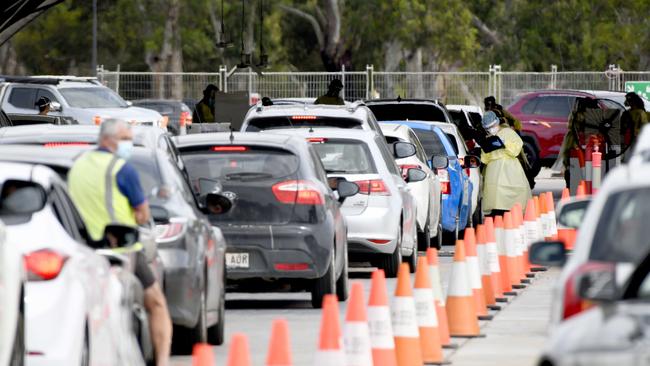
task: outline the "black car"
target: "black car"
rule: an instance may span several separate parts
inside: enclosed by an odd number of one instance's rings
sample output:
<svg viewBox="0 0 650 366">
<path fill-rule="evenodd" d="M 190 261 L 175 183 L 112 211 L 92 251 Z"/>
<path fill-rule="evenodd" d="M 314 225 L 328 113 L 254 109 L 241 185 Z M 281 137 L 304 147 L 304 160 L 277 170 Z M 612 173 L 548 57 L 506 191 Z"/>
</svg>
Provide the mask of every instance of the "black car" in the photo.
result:
<svg viewBox="0 0 650 366">
<path fill-rule="evenodd" d="M 444 104 L 436 100 L 420 99 L 404 99 L 399 98 L 395 99 L 382 99 L 368 100 L 365 102 L 367 107 L 371 110 L 378 121 L 392 121 L 401 120 L 422 121 L 443 122 L 452 123 L 453 121 L 447 109 Z"/>
<path fill-rule="evenodd" d="M 282 135 L 239 133 L 207 133 L 209 134 L 178 136 L 177 144 L 195 191 L 203 195 L 205 188 L 218 185 L 224 195 L 233 201 L 232 209 L 228 213 L 207 215 L 212 223 L 220 227 L 227 240 L 226 264 L 228 281 L 234 288 L 249 291 L 261 291 L 288 287 L 292 291 L 311 291 L 311 302 L 314 307 L 320 307 L 323 295 L 336 292 L 340 301 L 348 297 L 347 278 L 347 228 L 340 210 L 340 201 L 358 191 L 356 184 L 338 181 L 337 194 L 332 190 L 317 154 L 304 139 Z"/>
<path fill-rule="evenodd" d="M 167 118 L 167 130 L 174 135 L 179 135 L 184 130 L 186 126 L 192 123 L 192 111 L 186 104 L 181 101 L 160 99 L 144 99 L 132 101 L 134 106 L 151 109 L 156 111 Z"/>
<path fill-rule="evenodd" d="M 225 315 L 225 268 L 224 264 L 225 242 L 218 228 L 214 228 L 200 209 L 195 197 L 180 171 L 162 150 L 135 147 L 129 161 L 138 171 L 145 194 L 149 194 L 151 213 L 156 224 L 156 241 L 164 270 L 164 291 L 172 320 L 176 328 L 174 332 L 174 347 L 181 353 L 189 352 L 195 342 L 223 343 Z M 75 159 L 85 151 L 88 147 L 74 147 L 54 148 L 29 145 L 0 145 L 0 160 L 39 163 L 50 167 L 65 178 Z"/>
</svg>

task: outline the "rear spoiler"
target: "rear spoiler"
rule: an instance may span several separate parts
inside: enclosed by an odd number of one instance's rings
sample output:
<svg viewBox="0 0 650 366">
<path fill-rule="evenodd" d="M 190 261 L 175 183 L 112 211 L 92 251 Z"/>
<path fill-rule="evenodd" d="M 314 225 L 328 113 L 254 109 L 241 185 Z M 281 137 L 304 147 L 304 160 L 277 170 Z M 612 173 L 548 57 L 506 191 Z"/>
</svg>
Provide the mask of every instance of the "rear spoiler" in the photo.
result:
<svg viewBox="0 0 650 366">
<path fill-rule="evenodd" d="M 231 128 L 231 124 L 230 121 L 225 123 L 194 123 L 186 125 L 186 133 L 189 134 L 209 133 L 216 132 L 230 132 Z"/>
<path fill-rule="evenodd" d="M 13 126 L 43 124 L 66 125 L 75 125 L 80 124 L 74 118 L 65 116 L 46 116 L 31 114 L 22 114 L 6 113 L 11 122 Z"/>
</svg>

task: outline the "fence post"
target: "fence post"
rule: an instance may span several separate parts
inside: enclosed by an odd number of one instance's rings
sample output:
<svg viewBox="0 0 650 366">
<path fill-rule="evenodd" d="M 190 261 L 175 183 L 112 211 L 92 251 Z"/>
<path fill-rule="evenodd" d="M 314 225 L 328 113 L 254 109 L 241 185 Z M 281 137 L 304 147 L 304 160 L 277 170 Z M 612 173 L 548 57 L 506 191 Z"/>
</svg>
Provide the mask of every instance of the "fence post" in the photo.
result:
<svg viewBox="0 0 650 366">
<path fill-rule="evenodd" d="M 227 92 L 227 81 L 226 83 L 227 77 L 227 67 L 224 65 L 220 65 L 219 69 L 220 79 L 220 84 L 219 86 L 221 91 L 225 93 Z"/>
<path fill-rule="evenodd" d="M 374 66 L 372 65 L 366 65 L 366 100 L 373 99 L 374 83 Z"/>
<path fill-rule="evenodd" d="M 341 81 L 343 85 L 342 93 L 343 99 L 345 99 L 345 95 L 346 89 L 345 84 L 346 86 L 345 79 L 345 64 L 341 65 Z"/>
<path fill-rule="evenodd" d="M 557 65 L 553 64 L 551 66 L 551 89 L 555 89 L 557 88 L 556 84 L 557 80 L 557 69 L 558 71 Z"/>
<path fill-rule="evenodd" d="M 489 91 L 490 95 L 494 96 L 498 103 L 502 102 L 501 101 L 501 65 L 490 65 L 489 72 L 490 73 L 489 78 Z"/>
<path fill-rule="evenodd" d="M 119 92 L 120 86 L 120 76 L 121 64 L 117 64 L 116 71 L 116 81 L 115 92 L 118 94 L 120 94 L 120 90 Z"/>
<path fill-rule="evenodd" d="M 249 102 L 252 95 L 252 74 L 252 68 L 250 67 L 248 67 L 248 94 Z"/>
</svg>

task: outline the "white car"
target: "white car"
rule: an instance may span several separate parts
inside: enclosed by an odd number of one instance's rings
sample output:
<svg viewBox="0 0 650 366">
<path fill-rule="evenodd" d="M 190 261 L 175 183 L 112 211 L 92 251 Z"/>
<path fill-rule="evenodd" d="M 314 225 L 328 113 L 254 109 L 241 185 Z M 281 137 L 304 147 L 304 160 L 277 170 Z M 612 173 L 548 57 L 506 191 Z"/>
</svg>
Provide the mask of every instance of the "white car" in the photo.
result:
<svg viewBox="0 0 650 366">
<path fill-rule="evenodd" d="M 1 162 L 0 167 L 0 181 L 3 200 L 2 209 L 13 214 L 3 217 L 7 233 L 7 244 L 19 247 L 24 260 L 28 279 L 25 289 L 25 312 L 27 364 L 31 366 L 48 365 L 123 365 L 122 342 L 127 339 L 134 339 L 124 328 L 116 329 L 117 317 L 124 317 L 120 299 L 114 298 L 116 282 L 108 261 L 89 246 L 84 225 L 67 193 L 65 184 L 52 169 L 39 165 Z"/>
<path fill-rule="evenodd" d="M 395 150 L 408 145 L 415 153 L 412 144 L 400 143 L 393 146 L 392 153 L 383 138 L 371 131 L 336 129 L 312 129 L 299 129 L 275 131 L 275 133 L 289 134 L 303 137 L 313 144 L 329 178 L 343 178 L 359 185 L 360 192 L 346 199 L 341 207 L 348 225 L 348 251 L 353 259 L 358 258 L 369 260 L 385 270 L 387 276 L 395 277 L 404 255 L 414 271 L 417 260 L 416 202 L 395 161 Z M 425 179 L 423 170 L 411 169 L 422 174 L 421 179 Z"/>
<path fill-rule="evenodd" d="M 480 124 L 483 116 L 483 111 L 481 107 L 474 105 L 445 105 L 450 114 L 454 123 L 460 128 L 460 126 L 472 127 L 477 124 Z"/>
<path fill-rule="evenodd" d="M 0 220 L 0 304 L 0 358 L 0 365 L 23 365 L 25 354 L 24 295 L 24 289 L 26 281 L 26 276 L 21 253 L 18 246 L 6 243 L 6 230 L 4 224 Z"/>
<path fill-rule="evenodd" d="M 118 118 L 134 124 L 161 127 L 165 127 L 163 116 L 159 113 L 153 110 L 133 106 L 108 87 L 102 85 L 94 78 L 83 78 L 68 76 L 35 76 L 31 77 L 5 77 L 0 80 L 0 104 L 5 113 L 12 114 L 38 114 L 36 103 L 41 97 L 48 97 L 52 103 L 49 115 L 67 117 L 75 121 L 79 124 L 96 125 L 109 118 Z"/>
<path fill-rule="evenodd" d="M 427 179 L 419 182 L 412 182 L 408 183 L 412 193 L 416 200 L 417 206 L 418 248 L 421 252 L 425 250 L 430 246 L 433 238 L 433 244 L 439 249 L 442 241 L 441 210 L 441 185 L 438 176 L 429 168 L 428 163 L 429 157 L 427 157 L 419 139 L 412 129 L 405 125 L 393 124 L 385 124 L 379 123 L 383 133 L 389 145 L 399 141 L 412 143 L 416 148 L 416 154 L 408 158 L 397 159 L 396 162 L 401 170 L 403 176 L 405 179 L 409 168 L 417 168 L 423 170 L 427 175 Z"/>
<path fill-rule="evenodd" d="M 483 215 L 481 201 L 481 197 L 482 181 L 479 169 L 467 169 L 467 173 L 472 184 L 472 192 L 471 197 L 472 209 L 471 211 L 472 227 L 483 222 Z M 447 135 L 455 150 L 459 159 L 462 159 L 469 154 L 466 144 L 456 125 L 442 122 L 429 122 L 432 124 L 440 128 Z"/>
</svg>

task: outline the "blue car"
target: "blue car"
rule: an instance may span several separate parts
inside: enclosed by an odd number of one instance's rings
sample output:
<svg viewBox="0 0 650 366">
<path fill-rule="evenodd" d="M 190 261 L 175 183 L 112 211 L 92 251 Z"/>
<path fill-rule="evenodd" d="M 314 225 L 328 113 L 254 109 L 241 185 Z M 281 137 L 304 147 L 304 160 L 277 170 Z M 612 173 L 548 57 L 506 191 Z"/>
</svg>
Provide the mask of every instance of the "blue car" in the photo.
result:
<svg viewBox="0 0 650 366">
<path fill-rule="evenodd" d="M 442 204 L 442 226 L 444 231 L 454 233 L 461 231 L 468 225 L 471 212 L 471 196 L 473 188 L 467 169 L 463 167 L 456 154 L 452 144 L 445 133 L 438 127 L 430 123 L 417 121 L 382 121 L 382 123 L 399 124 L 406 125 L 412 129 L 418 137 L 429 158 L 435 155 L 447 156 L 450 164 L 446 170 L 438 171 L 439 178 L 441 182 Z M 432 161 L 428 160 L 429 166 L 432 167 Z"/>
</svg>

